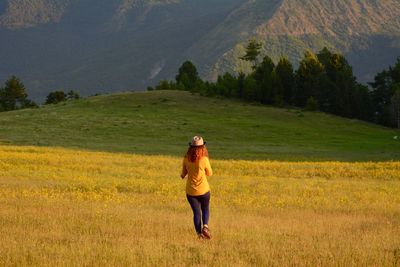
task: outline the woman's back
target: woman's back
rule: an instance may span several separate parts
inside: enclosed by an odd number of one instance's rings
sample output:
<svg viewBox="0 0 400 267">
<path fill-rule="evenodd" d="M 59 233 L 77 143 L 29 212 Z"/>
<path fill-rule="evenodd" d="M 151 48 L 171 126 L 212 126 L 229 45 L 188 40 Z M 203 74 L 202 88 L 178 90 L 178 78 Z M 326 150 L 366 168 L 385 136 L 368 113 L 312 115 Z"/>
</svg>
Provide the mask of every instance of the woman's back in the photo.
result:
<svg viewBox="0 0 400 267">
<path fill-rule="evenodd" d="M 182 174 L 188 175 L 186 186 L 186 193 L 193 196 L 201 195 L 207 193 L 210 189 L 207 179 L 207 176 L 212 176 L 212 169 L 208 157 L 202 157 L 194 162 L 190 161 L 186 156 L 183 162 L 183 167 Z"/>
</svg>

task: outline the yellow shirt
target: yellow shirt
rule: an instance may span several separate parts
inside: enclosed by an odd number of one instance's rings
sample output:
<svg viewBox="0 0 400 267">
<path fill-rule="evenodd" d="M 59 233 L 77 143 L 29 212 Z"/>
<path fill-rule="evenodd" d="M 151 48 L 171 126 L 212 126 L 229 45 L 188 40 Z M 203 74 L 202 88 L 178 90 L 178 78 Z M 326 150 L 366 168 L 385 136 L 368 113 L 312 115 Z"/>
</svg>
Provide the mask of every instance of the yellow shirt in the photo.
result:
<svg viewBox="0 0 400 267">
<path fill-rule="evenodd" d="M 210 189 L 206 176 L 212 176 L 212 169 L 208 157 L 203 157 L 199 159 L 199 160 L 195 162 L 191 162 L 185 157 L 183 161 L 181 176 L 183 178 L 188 175 L 186 186 L 186 194 L 193 196 L 198 196 L 207 193 Z"/>
</svg>

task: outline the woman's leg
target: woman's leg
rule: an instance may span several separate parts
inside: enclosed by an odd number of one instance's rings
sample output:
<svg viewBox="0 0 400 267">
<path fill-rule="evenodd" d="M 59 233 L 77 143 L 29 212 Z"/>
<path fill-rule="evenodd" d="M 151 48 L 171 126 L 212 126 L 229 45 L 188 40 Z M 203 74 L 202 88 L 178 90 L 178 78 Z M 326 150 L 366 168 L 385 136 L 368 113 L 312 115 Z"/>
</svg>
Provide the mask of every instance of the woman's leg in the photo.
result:
<svg viewBox="0 0 400 267">
<path fill-rule="evenodd" d="M 201 196 L 200 199 L 201 206 L 202 216 L 203 225 L 207 225 L 208 226 L 209 219 L 210 215 L 209 202 L 210 204 L 210 192 L 209 192 L 204 195 Z"/>
<path fill-rule="evenodd" d="M 190 205 L 192 209 L 193 213 L 193 219 L 195 228 L 197 233 L 200 234 L 202 230 L 201 225 L 201 205 L 199 201 L 196 197 L 188 195 L 187 194 L 187 198 Z"/>
</svg>

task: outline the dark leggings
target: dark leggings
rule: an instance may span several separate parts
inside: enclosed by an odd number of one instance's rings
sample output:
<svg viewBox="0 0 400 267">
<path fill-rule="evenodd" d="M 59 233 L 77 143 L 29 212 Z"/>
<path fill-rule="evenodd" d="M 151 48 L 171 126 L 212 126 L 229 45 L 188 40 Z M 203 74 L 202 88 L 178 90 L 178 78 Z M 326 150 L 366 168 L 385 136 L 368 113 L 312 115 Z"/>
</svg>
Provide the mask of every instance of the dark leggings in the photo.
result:
<svg viewBox="0 0 400 267">
<path fill-rule="evenodd" d="M 210 192 L 206 193 L 206 194 L 198 196 L 193 196 L 187 195 L 187 198 L 193 211 L 193 215 L 194 225 L 197 233 L 201 233 L 202 229 L 202 225 L 201 220 L 202 218 L 203 223 L 208 225 L 209 217 L 209 212 Z"/>
</svg>

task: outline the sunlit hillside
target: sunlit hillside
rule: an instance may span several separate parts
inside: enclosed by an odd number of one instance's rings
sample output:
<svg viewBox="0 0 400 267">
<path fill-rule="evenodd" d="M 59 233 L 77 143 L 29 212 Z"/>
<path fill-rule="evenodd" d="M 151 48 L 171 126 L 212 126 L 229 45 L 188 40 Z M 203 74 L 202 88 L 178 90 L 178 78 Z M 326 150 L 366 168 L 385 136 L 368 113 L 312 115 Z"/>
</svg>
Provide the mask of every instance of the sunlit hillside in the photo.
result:
<svg viewBox="0 0 400 267">
<path fill-rule="evenodd" d="M 39 109 L 0 113 L 0 142 L 4 144 L 66 147 L 115 152 L 125 152 L 139 154 L 160 154 L 180 156 L 185 152 L 187 143 L 194 134 L 201 134 L 206 138 L 213 158 L 229 159 L 316 160 L 367 161 L 396 160 L 400 159 L 400 141 L 393 138 L 400 134 L 398 131 L 355 120 L 345 119 L 321 113 L 305 112 L 294 109 L 285 109 L 254 105 L 237 101 L 203 97 L 180 91 L 156 91 L 140 93 L 125 93 L 92 97 L 76 101 L 46 106 Z"/>
</svg>

